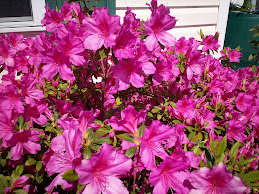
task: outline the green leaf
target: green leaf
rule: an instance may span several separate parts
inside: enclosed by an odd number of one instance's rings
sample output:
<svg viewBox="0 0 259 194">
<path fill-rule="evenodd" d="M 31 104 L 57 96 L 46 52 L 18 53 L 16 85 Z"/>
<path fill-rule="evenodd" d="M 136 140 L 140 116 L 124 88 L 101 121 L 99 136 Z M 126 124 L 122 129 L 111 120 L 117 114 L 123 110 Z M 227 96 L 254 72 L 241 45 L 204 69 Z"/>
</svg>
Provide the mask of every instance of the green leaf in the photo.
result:
<svg viewBox="0 0 259 194">
<path fill-rule="evenodd" d="M 94 143 L 98 144 L 102 144 L 101 145 L 105 143 L 112 144 L 111 140 L 109 138 L 105 137 L 101 138 L 99 138 L 94 140 Z"/>
<path fill-rule="evenodd" d="M 209 124 L 209 122 L 205 122 L 204 125 L 204 127 L 207 127 Z"/>
<path fill-rule="evenodd" d="M 8 187 L 8 181 L 4 175 L 0 174 L 0 187 L 1 187 L 3 188 Z"/>
<path fill-rule="evenodd" d="M 18 125 L 19 123 L 19 128 L 21 129 L 24 123 L 24 119 L 23 116 L 19 116 L 17 120 Z"/>
<path fill-rule="evenodd" d="M 230 164 L 233 164 L 236 158 L 238 152 L 239 146 L 239 141 L 237 142 L 231 147 L 230 154 Z"/>
<path fill-rule="evenodd" d="M 16 172 L 20 175 L 23 173 L 24 167 L 23 165 L 18 165 L 15 170 L 15 172 Z"/>
<path fill-rule="evenodd" d="M 24 190 L 22 189 L 18 189 L 13 192 L 16 194 L 26 194 L 28 193 Z"/>
<path fill-rule="evenodd" d="M 35 164 L 36 164 L 37 161 L 35 159 L 31 158 L 29 158 L 25 163 L 26 166 L 31 166 Z"/>
<path fill-rule="evenodd" d="M 213 108 L 209 105 L 205 105 L 206 108 L 210 110 L 214 110 L 214 108 Z"/>
<path fill-rule="evenodd" d="M 173 123 L 177 124 L 178 123 L 182 124 L 183 123 L 179 120 L 173 120 Z"/>
<path fill-rule="evenodd" d="M 120 134 L 116 135 L 118 138 L 123 139 L 126 141 L 133 143 L 135 143 L 135 141 L 133 137 L 129 134 L 127 133 L 122 133 L 124 134 Z"/>
<path fill-rule="evenodd" d="M 103 49 L 99 51 L 99 54 L 102 59 L 106 58 L 107 57 L 104 50 Z"/>
<path fill-rule="evenodd" d="M 221 140 L 218 146 L 217 151 L 216 157 L 217 155 L 217 157 L 221 156 L 222 152 L 223 154 L 227 146 L 227 135 L 225 135 Z"/>
<path fill-rule="evenodd" d="M 259 171 L 253 171 L 246 173 L 242 179 L 244 182 L 254 182 L 258 180 L 259 180 Z"/>
<path fill-rule="evenodd" d="M 63 174 L 61 175 L 65 180 L 70 181 L 77 181 L 78 180 L 78 176 L 75 170 L 69 170 L 67 171 Z"/>
<path fill-rule="evenodd" d="M 83 153 L 83 158 L 86 159 L 90 159 L 92 154 L 92 152 L 90 148 L 88 147 L 86 147 Z"/>
<path fill-rule="evenodd" d="M 259 36 L 259 32 L 257 32 L 253 34 L 253 37 Z"/>
<path fill-rule="evenodd" d="M 139 138 L 140 137 L 144 136 L 143 135 L 143 131 L 144 132 L 146 126 L 144 125 L 146 124 L 142 124 L 138 129 Z"/>
<path fill-rule="evenodd" d="M 150 112 L 148 112 L 147 115 L 149 117 L 153 117 L 153 114 Z"/>
<path fill-rule="evenodd" d="M 7 160 L 5 159 L 0 159 L 0 164 L 4 167 L 6 164 Z"/>
<path fill-rule="evenodd" d="M 18 173 L 14 172 L 13 172 L 10 179 L 11 184 L 12 184 L 20 178 L 20 175 Z"/>
<path fill-rule="evenodd" d="M 160 108 L 156 106 L 157 107 L 154 107 L 151 111 L 152 113 L 156 113 L 160 111 Z"/>
<path fill-rule="evenodd" d="M 257 159 L 258 158 L 250 158 L 245 160 L 239 161 L 234 163 L 234 165 L 238 165 L 243 166 L 250 163 L 251 162 Z"/>
<path fill-rule="evenodd" d="M 118 107 L 121 103 L 122 105 L 122 103 L 119 97 L 117 97 L 116 100 L 116 104 Z"/>
<path fill-rule="evenodd" d="M 255 65 L 252 66 L 252 70 L 255 74 L 257 71 L 257 66 Z"/>
<path fill-rule="evenodd" d="M 225 155 L 223 152 L 216 160 L 216 162 L 217 164 L 224 161 Z"/>
<path fill-rule="evenodd" d="M 208 168 L 212 169 L 215 163 L 215 159 L 214 158 L 210 152 L 206 147 L 205 149 L 205 154 L 207 166 Z"/>
<path fill-rule="evenodd" d="M 180 67 L 180 71 L 183 73 L 185 69 L 183 65 L 181 63 Z"/>
<path fill-rule="evenodd" d="M 137 149 L 136 145 L 135 147 L 130 147 L 130 148 L 126 150 L 125 155 L 126 156 L 130 158 L 134 156 L 137 150 Z"/>
<path fill-rule="evenodd" d="M 215 145 L 213 140 L 214 139 L 210 138 L 210 147 L 211 151 L 215 154 L 213 155 L 216 155 Z"/>
<path fill-rule="evenodd" d="M 42 161 L 38 161 L 36 164 L 36 170 L 39 171 L 41 170 L 42 166 Z"/>
<path fill-rule="evenodd" d="M 96 131 L 93 135 L 93 139 L 98 139 L 108 133 L 105 131 Z"/>
<path fill-rule="evenodd" d="M 169 103 L 172 107 L 177 108 L 176 104 L 174 102 L 170 101 L 169 102 Z"/>
</svg>

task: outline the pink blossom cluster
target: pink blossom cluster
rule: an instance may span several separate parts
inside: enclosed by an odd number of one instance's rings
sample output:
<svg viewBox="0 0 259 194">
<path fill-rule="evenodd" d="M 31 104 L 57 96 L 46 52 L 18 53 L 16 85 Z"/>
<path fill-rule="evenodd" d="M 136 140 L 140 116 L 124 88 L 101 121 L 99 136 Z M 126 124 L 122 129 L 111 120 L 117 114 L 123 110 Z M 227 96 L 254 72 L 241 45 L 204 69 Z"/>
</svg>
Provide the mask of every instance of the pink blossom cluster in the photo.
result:
<svg viewBox="0 0 259 194">
<path fill-rule="evenodd" d="M 203 36 L 201 42 L 192 38 L 187 39 L 183 37 L 177 40 L 167 31 L 174 28 L 176 21 L 170 14 L 170 10 L 163 5 L 158 5 L 156 0 L 152 0 L 149 6 L 151 13 L 150 19 L 141 22 L 129 7 L 121 24 L 119 16 L 111 16 L 106 8 L 95 9 L 90 17 L 84 14 L 79 4 L 75 3 L 69 4 L 65 1 L 60 11 L 51 10 L 46 5 L 46 13 L 42 22 L 48 32 L 26 39 L 21 35 L 13 33 L 0 35 L 0 66 L 9 73 L 3 76 L 0 86 L 0 189 L 7 193 L 19 192 L 36 193 L 52 193 L 71 192 L 100 194 L 145 193 L 165 194 L 170 193 L 243 193 L 258 192 L 258 167 L 259 111 L 259 71 L 257 67 L 234 70 L 227 66 L 223 66 L 220 59 L 215 58 L 209 53 L 218 51 L 218 35 Z M 238 61 L 242 54 L 236 50 L 227 48 L 221 51 L 222 58 L 230 63 Z M 17 79 L 16 74 L 22 78 Z"/>
</svg>

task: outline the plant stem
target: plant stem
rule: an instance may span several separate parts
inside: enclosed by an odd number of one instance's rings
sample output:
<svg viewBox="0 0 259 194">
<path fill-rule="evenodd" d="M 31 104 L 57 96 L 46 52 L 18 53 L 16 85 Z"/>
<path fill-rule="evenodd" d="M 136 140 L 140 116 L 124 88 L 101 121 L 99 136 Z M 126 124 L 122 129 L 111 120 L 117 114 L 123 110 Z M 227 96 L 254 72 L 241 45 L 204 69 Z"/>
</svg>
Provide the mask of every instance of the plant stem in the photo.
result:
<svg viewBox="0 0 259 194">
<path fill-rule="evenodd" d="M 105 114 L 104 113 L 104 109 L 105 93 L 106 84 L 107 74 L 107 62 L 108 64 L 107 60 L 104 68 L 103 60 L 101 60 L 103 72 L 103 80 L 102 91 L 101 106 L 101 112 L 102 116 L 101 114 L 102 118 L 103 118 Z"/>
<path fill-rule="evenodd" d="M 138 151 L 136 161 L 135 171 L 134 174 L 133 187 L 133 193 L 136 193 L 136 186 L 135 188 L 136 180 L 137 168 L 139 159 L 140 147 L 138 147 Z"/>
</svg>

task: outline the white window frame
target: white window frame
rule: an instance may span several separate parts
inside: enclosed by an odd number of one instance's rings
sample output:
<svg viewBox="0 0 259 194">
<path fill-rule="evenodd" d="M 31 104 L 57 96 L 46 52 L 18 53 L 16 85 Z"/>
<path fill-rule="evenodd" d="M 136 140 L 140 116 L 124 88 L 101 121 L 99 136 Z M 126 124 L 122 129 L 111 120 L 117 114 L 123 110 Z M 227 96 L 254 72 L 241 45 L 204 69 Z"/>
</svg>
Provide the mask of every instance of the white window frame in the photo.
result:
<svg viewBox="0 0 259 194">
<path fill-rule="evenodd" d="M 1 22 L 0 25 L 0 33 L 18 32 L 35 31 L 44 31 L 46 27 L 42 27 L 41 20 L 43 19 L 45 12 L 45 0 L 31 0 L 32 14 L 32 21 L 27 21 L 5 22 Z"/>
</svg>

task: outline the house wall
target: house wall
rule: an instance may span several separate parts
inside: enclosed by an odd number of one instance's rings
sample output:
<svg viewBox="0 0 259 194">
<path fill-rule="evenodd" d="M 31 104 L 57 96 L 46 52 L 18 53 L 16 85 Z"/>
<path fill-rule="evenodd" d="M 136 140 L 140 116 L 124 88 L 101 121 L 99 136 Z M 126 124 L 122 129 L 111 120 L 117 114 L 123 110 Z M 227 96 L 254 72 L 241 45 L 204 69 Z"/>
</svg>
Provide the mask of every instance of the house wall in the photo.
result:
<svg viewBox="0 0 259 194">
<path fill-rule="evenodd" d="M 177 38 L 184 36 L 188 38 L 191 37 L 199 38 L 198 32 L 201 28 L 205 35 L 214 34 L 216 31 L 219 10 L 220 0 L 158 0 L 158 4 L 163 4 L 170 8 L 170 14 L 176 18 L 177 22 L 175 28 L 170 31 L 173 35 Z M 122 17 L 124 16 L 126 11 L 127 7 L 131 7 L 132 11 L 141 19 L 146 20 L 149 18 L 151 12 L 146 4 L 147 0 L 116 0 L 116 14 Z"/>
</svg>

